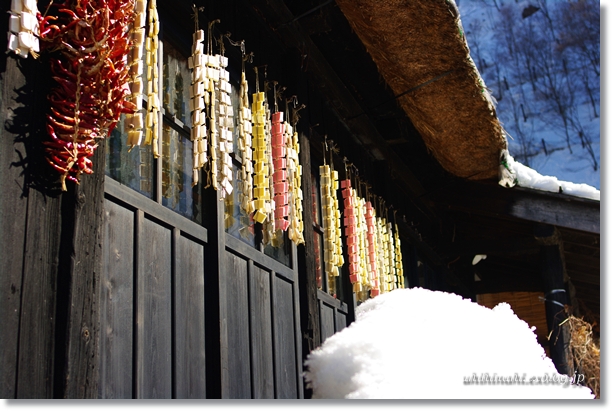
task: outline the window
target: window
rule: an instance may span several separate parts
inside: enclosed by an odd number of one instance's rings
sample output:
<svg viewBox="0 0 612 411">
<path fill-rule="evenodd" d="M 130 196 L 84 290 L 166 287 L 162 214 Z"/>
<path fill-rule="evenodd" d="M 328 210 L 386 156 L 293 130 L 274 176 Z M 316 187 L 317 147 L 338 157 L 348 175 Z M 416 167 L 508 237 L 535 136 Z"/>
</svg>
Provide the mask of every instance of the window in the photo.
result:
<svg viewBox="0 0 612 411">
<path fill-rule="evenodd" d="M 193 178 L 192 173 L 192 143 L 189 138 L 191 122 L 188 110 L 189 93 L 186 84 L 190 83 L 190 76 L 187 64 L 187 57 L 182 55 L 170 43 L 161 41 L 158 52 L 161 54 L 159 71 L 162 75 L 160 100 L 163 102 L 161 112 L 161 129 L 159 133 L 160 155 L 158 159 L 153 158 L 151 145 L 136 146 L 131 149 L 127 146 L 127 136 L 123 127 L 124 115 L 106 143 L 106 175 L 199 224 L 203 223 L 204 206 L 202 192 L 202 184 L 192 187 Z M 145 94 L 143 106 L 147 104 Z M 146 83 L 146 74 L 142 80 Z"/>
<path fill-rule="evenodd" d="M 199 184 L 193 186 L 192 168 L 193 164 L 193 144 L 190 139 L 191 115 L 189 108 L 189 86 L 191 82 L 191 75 L 188 65 L 188 58 L 169 42 L 160 40 L 159 45 L 160 100 L 161 108 L 159 138 L 159 158 L 154 159 L 151 145 L 136 146 L 131 149 L 127 146 L 127 134 L 123 128 L 124 115 L 106 144 L 106 174 L 115 180 L 199 224 L 203 224 L 206 205 L 203 200 L 204 188 L 207 184 L 207 177 L 205 169 L 200 170 Z M 292 244 L 285 232 L 276 246 L 262 244 L 261 240 L 262 236 L 252 219 L 241 210 L 239 199 L 240 194 L 238 180 L 242 160 L 237 149 L 238 135 L 237 116 L 234 116 L 234 153 L 232 153 L 233 191 L 224 201 L 225 207 L 224 225 L 226 232 L 280 262 L 290 267 L 292 260 Z M 230 95 L 235 114 L 238 112 L 239 100 L 238 91 L 233 82 Z M 143 107 L 147 106 L 146 95 L 144 95 Z M 143 79 L 146 91 L 146 73 Z"/>
</svg>

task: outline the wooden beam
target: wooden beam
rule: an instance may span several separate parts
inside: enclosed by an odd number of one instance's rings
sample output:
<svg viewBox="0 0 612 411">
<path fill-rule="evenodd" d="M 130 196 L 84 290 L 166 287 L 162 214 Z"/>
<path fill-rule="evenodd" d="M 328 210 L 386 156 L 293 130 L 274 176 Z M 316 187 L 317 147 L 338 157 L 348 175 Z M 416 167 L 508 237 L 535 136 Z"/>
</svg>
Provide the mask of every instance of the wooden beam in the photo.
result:
<svg viewBox="0 0 612 411">
<path fill-rule="evenodd" d="M 508 189 L 495 184 L 457 180 L 453 184 L 431 193 L 427 196 L 433 204 L 446 207 L 450 209 L 511 220 L 516 219 L 557 226 L 595 234 L 600 234 L 600 202 L 571 196 L 563 194 L 557 194 L 518 187 Z"/>
<path fill-rule="evenodd" d="M 494 239 L 487 239 L 470 241 L 452 245 L 452 246 L 446 254 L 451 255 L 462 255 L 473 256 L 477 254 L 496 255 L 501 255 L 505 256 L 512 255 L 516 255 L 535 254 L 539 252 L 539 243 L 534 239 L 530 237 L 527 238 L 516 236 L 514 237 L 501 237 Z"/>
</svg>

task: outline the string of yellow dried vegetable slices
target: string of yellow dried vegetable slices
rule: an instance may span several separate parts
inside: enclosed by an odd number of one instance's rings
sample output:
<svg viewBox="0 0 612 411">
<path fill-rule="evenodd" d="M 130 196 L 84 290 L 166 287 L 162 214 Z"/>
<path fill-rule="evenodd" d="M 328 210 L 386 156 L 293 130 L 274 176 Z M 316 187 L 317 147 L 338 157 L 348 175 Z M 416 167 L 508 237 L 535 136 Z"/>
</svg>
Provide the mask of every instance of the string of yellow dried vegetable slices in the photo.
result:
<svg viewBox="0 0 612 411">
<path fill-rule="evenodd" d="M 331 170 L 329 165 L 320 166 L 320 181 L 322 204 L 324 253 L 325 271 L 328 277 L 328 291 L 331 295 L 335 293 L 335 279 L 339 274 L 339 269 L 344 263 L 342 252 L 342 248 L 340 228 L 340 215 L 336 193 L 338 189 L 338 174 L 336 170 Z"/>
<path fill-rule="evenodd" d="M 270 212 L 271 208 L 271 199 L 269 185 L 269 171 L 266 134 L 265 131 L 266 115 L 264 107 L 265 96 L 265 92 L 256 92 L 253 96 L 252 106 L 253 126 L 253 143 L 254 149 L 253 153 L 254 163 L 254 185 L 253 194 L 255 211 L 253 217 L 254 221 L 263 224 Z"/>
<path fill-rule="evenodd" d="M 368 251 L 367 234 L 366 211 L 365 200 L 357 195 L 357 191 L 353 190 L 355 213 L 357 222 L 356 223 L 358 239 L 359 263 L 359 269 L 358 273 L 359 277 L 359 282 L 354 284 L 353 289 L 357 294 L 359 301 L 364 301 L 367 297 L 367 292 L 370 288 L 370 283 L 368 269 Z"/>
<path fill-rule="evenodd" d="M 146 6 L 146 0 L 136 0 L 134 8 L 135 18 L 133 26 L 130 29 L 130 41 L 132 44 L 132 49 L 128 57 L 128 61 L 130 81 L 129 82 L 131 94 L 128 99 L 136 106 L 136 112 L 125 114 L 124 131 L 127 135 L 127 145 L 131 148 L 141 144 L 143 135 L 143 128 L 144 124 L 142 111 L 143 105 L 143 85 L 142 76 L 144 72 L 144 63 L 143 58 L 145 46 Z"/>
<path fill-rule="evenodd" d="M 147 37 L 145 42 L 146 54 L 147 78 L 147 106 L 146 123 L 145 140 L 144 144 L 151 144 L 153 149 L 153 154 L 155 158 L 159 158 L 158 129 L 158 116 L 160 109 L 160 103 L 158 93 L 158 86 L 159 74 L 158 70 L 159 20 L 156 3 L 156 0 L 149 0 L 148 17 L 148 28 Z"/>
<path fill-rule="evenodd" d="M 381 291 L 384 292 L 388 292 L 392 290 L 390 287 L 392 280 L 390 273 L 390 255 L 389 242 L 386 227 L 386 220 L 380 216 L 377 220 L 380 247 L 379 251 L 379 255 L 382 269 L 381 270 L 381 279 L 380 277 Z"/>
<path fill-rule="evenodd" d="M 270 244 L 274 247 L 279 247 L 282 243 L 282 235 L 276 232 L 276 222 L 274 218 L 275 208 L 275 204 L 274 195 L 275 197 L 273 176 L 274 172 L 274 167 L 271 143 L 272 123 L 272 116 L 267 95 L 264 93 L 264 110 L 265 116 L 264 131 L 266 144 L 267 172 L 268 189 L 270 194 L 270 209 L 263 224 L 262 243 L 266 245 Z"/>
<path fill-rule="evenodd" d="M 386 228 L 386 236 L 388 244 L 388 251 L 387 253 L 389 261 L 388 263 L 389 267 L 390 285 L 389 287 L 390 291 L 398 288 L 398 281 L 395 262 L 395 255 L 394 238 L 392 230 L 392 226 L 391 222 L 387 222 L 385 226 Z"/>
<path fill-rule="evenodd" d="M 399 288 L 405 288 L 404 281 L 403 259 L 402 255 L 401 246 L 401 241 L 399 235 L 397 223 L 395 223 L 395 234 L 394 232 L 395 239 L 394 244 L 395 242 L 395 260 L 396 274 L 398 278 L 399 282 Z"/>
<path fill-rule="evenodd" d="M 377 254 L 379 265 L 379 287 L 382 293 L 389 291 L 388 286 L 388 277 L 389 269 L 388 271 L 387 246 L 387 242 L 385 236 L 385 230 L 383 218 L 377 216 L 376 220 L 377 236 Z"/>
<path fill-rule="evenodd" d="M 253 192 L 253 170 L 252 127 L 252 114 L 249 102 L 248 91 L 248 85 L 245 72 L 243 71 L 241 77 L 241 81 L 239 102 L 240 106 L 239 111 L 239 134 L 238 147 L 241 153 L 242 163 L 241 167 L 240 202 L 241 209 L 248 215 L 255 211 Z"/>
<path fill-rule="evenodd" d="M 304 228 L 303 217 L 303 193 L 301 187 L 301 182 L 302 168 L 299 162 L 299 153 L 300 149 L 298 135 L 297 131 L 293 130 L 290 124 L 286 121 L 285 128 L 287 143 L 287 164 L 289 188 L 290 218 L 289 232 L 288 233 L 289 239 L 297 245 L 305 243 L 303 232 Z"/>
</svg>

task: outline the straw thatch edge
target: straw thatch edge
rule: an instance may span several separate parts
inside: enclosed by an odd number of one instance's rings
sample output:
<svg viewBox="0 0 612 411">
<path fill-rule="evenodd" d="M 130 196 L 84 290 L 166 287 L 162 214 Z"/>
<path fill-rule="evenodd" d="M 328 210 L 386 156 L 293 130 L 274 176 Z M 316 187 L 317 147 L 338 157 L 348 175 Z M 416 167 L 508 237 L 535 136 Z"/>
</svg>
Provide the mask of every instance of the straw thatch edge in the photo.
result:
<svg viewBox="0 0 612 411">
<path fill-rule="evenodd" d="M 445 0 L 337 0 L 338 5 L 376 64 L 380 73 L 398 98 L 399 103 L 420 133 L 427 147 L 446 170 L 457 176 L 476 180 L 498 178 L 500 152 L 508 147 L 503 129 L 496 115 L 494 104 L 469 54 L 469 49 L 463 33 L 458 11 L 453 1 Z"/>
</svg>

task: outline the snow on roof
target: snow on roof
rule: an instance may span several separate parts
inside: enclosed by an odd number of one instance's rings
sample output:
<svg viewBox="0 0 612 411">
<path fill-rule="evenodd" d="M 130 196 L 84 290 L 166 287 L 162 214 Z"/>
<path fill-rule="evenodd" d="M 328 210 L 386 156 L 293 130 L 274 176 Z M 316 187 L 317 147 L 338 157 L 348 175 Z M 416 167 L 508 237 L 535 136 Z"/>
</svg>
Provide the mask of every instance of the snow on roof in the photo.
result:
<svg viewBox="0 0 612 411">
<path fill-rule="evenodd" d="M 600 191 L 590 185 L 561 181 L 552 176 L 543 176 L 533 169 L 518 162 L 509 154 L 506 149 L 501 153 L 500 178 L 499 184 L 506 187 L 512 187 L 516 185 L 523 187 L 539 190 L 557 193 L 562 193 L 578 197 L 586 198 L 600 201 Z"/>
<path fill-rule="evenodd" d="M 370 299 L 356 309 L 356 320 L 348 327 L 330 337 L 307 357 L 305 379 L 312 389 L 314 398 L 335 399 L 524 399 L 582 399 L 593 398 L 591 391 L 585 387 L 571 382 L 568 377 L 558 374 L 553 364 L 537 341 L 536 335 L 528 324 L 518 318 L 507 303 L 501 303 L 492 310 L 454 294 L 418 288 L 395 290 Z"/>
</svg>

